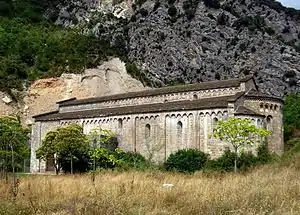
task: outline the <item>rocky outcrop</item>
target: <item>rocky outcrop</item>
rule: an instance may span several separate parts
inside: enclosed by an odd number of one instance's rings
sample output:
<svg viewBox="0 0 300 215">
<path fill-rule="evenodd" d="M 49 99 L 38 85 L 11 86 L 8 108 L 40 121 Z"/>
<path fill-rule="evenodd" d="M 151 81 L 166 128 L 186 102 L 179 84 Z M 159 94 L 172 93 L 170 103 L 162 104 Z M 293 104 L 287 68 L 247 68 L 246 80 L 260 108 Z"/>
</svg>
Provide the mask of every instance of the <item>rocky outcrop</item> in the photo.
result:
<svg viewBox="0 0 300 215">
<path fill-rule="evenodd" d="M 188 83 L 193 82 L 199 82 L 216 79 L 223 79 L 251 74 L 255 75 L 259 87 L 264 91 L 270 94 L 281 96 L 290 91 L 295 90 L 300 91 L 300 53 L 295 50 L 300 48 L 300 21 L 283 11 L 277 11 L 264 4 L 251 0 L 243 1 L 224 1 L 220 4 L 214 6 L 204 2 L 219 2 L 217 1 L 173 1 L 175 4 L 162 3 L 157 6 L 155 2 L 148 1 L 133 15 L 135 20 L 130 23 L 129 38 L 129 57 L 149 73 L 153 80 L 159 81 L 163 84 L 169 84 L 173 81 Z"/>
<path fill-rule="evenodd" d="M 169 85 L 179 83 L 188 83 L 199 82 L 216 79 L 223 79 L 251 74 L 255 75 L 258 84 L 264 92 L 278 96 L 282 96 L 291 91 L 300 91 L 300 32 L 299 11 L 283 7 L 280 3 L 270 0 L 265 1 L 257 0 L 171 0 L 165 0 L 159 1 L 155 0 L 139 1 L 130 1 L 72 0 L 56 6 L 59 13 L 56 23 L 65 26 L 81 27 L 87 32 L 91 32 L 110 41 L 114 45 L 127 51 L 129 58 L 143 70 L 156 86 Z"/>
<path fill-rule="evenodd" d="M 74 97 L 79 98 L 77 99 L 84 98 L 93 97 L 140 90 L 145 89 L 141 83 L 127 74 L 126 71 L 125 65 L 118 57 L 106 62 L 94 69 L 88 69 L 82 74 L 64 74 L 60 77 L 56 78 L 41 79 L 33 83 L 27 91 L 22 93 L 23 98 L 17 104 L 16 102 L 6 103 L 0 99 L 0 115 L 12 115 L 14 116 L 19 115 L 23 121 L 29 126 L 32 122 L 32 116 L 38 114 L 56 109 L 57 105 L 56 102 Z M 0 92 L 0 98 L 7 98 L 6 94 Z"/>
</svg>

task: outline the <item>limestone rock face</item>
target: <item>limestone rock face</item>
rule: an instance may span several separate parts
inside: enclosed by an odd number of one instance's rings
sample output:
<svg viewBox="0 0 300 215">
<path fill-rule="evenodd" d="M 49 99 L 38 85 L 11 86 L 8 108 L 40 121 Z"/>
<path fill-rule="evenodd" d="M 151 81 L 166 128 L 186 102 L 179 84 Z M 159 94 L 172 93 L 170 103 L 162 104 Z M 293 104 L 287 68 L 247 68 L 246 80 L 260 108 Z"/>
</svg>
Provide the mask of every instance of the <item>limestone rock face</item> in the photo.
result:
<svg viewBox="0 0 300 215">
<path fill-rule="evenodd" d="M 128 75 L 126 71 L 125 65 L 119 58 L 114 58 L 93 69 L 88 69 L 82 74 L 64 74 L 60 77 L 56 78 L 41 79 L 33 83 L 27 91 L 23 93 L 23 98 L 19 103 L 6 104 L 0 101 L 0 115 L 20 115 L 24 123 L 29 125 L 33 123 L 32 116 L 34 115 L 50 111 L 57 109 L 57 105 L 56 102 L 74 97 L 79 99 L 82 98 L 94 97 L 140 90 L 145 89 L 142 83 Z M 0 93 L 0 98 L 5 95 L 4 93 Z"/>
<path fill-rule="evenodd" d="M 246 0 L 214 0 L 209 1 L 199 0 L 182 0 L 170 1 L 164 0 L 130 1 L 72 0 L 56 6 L 58 16 L 56 20 L 57 24 L 67 27 L 79 27 L 100 37 L 110 38 L 111 43 L 127 51 L 129 58 L 143 70 L 156 86 L 170 85 L 176 83 L 188 83 L 199 82 L 216 79 L 223 79 L 242 76 L 246 74 L 255 74 L 259 87 L 265 92 L 279 97 L 291 91 L 300 90 L 300 12 L 295 10 L 285 8 L 276 1 Z"/>
</svg>

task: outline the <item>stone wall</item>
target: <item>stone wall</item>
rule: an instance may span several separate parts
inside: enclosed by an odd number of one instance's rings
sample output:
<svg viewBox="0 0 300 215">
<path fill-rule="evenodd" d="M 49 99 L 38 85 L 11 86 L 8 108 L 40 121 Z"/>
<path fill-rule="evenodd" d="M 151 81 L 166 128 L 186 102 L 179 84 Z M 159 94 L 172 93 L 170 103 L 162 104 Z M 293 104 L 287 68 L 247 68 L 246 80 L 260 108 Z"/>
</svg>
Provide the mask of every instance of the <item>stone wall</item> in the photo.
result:
<svg viewBox="0 0 300 215">
<path fill-rule="evenodd" d="M 210 154 L 212 158 L 220 156 L 226 148 L 231 147 L 228 144 L 211 138 L 210 136 L 217 121 L 225 119 L 231 115 L 228 109 L 212 109 L 210 110 L 178 112 L 150 114 L 128 115 L 113 117 L 102 117 L 90 119 L 67 120 L 63 120 L 59 122 L 35 122 L 33 129 L 33 134 L 32 147 L 31 168 L 32 172 L 46 171 L 46 166 L 45 162 L 39 162 L 35 157 L 35 151 L 40 145 L 47 132 L 59 126 L 64 126 L 71 123 L 77 123 L 83 126 L 84 133 L 87 134 L 95 128 L 99 128 L 110 129 L 117 134 L 119 142 L 119 147 L 126 151 L 135 151 L 140 153 L 147 158 L 157 162 L 162 162 L 166 160 L 170 154 L 184 148 L 195 148 Z"/>
<path fill-rule="evenodd" d="M 119 142 L 119 147 L 126 151 L 130 151 L 139 152 L 148 159 L 158 162 L 162 162 L 166 160 L 170 154 L 185 148 L 195 148 L 210 154 L 211 158 L 216 158 L 223 154 L 226 149 L 233 149 L 230 144 L 217 140 L 211 137 L 214 128 L 219 120 L 224 120 L 230 117 L 234 117 L 235 109 L 242 105 L 262 115 L 260 116 L 236 116 L 238 117 L 251 119 L 259 127 L 265 127 L 273 133 L 267 139 L 269 150 L 280 154 L 283 150 L 282 104 L 273 99 L 264 98 L 262 99 L 257 98 L 253 99 L 247 97 L 243 97 L 235 101 L 230 101 L 227 108 L 187 111 L 162 112 L 145 114 L 130 114 L 117 116 L 55 121 L 53 122 L 36 122 L 33 127 L 33 132 L 31 166 L 31 172 L 45 171 L 46 167 L 45 162 L 39 162 L 35 157 L 35 151 L 40 145 L 47 132 L 59 126 L 64 126 L 71 123 L 77 123 L 83 126 L 84 133 L 88 134 L 95 128 L 111 129 L 117 135 Z M 248 83 L 243 83 L 237 88 L 233 88 L 203 91 L 181 93 L 143 98 L 137 98 L 99 103 L 75 106 L 63 107 L 59 111 L 73 111 L 76 115 L 76 110 L 89 109 L 97 109 L 102 107 L 111 108 L 116 106 L 142 104 L 164 102 L 167 98 L 172 101 L 180 100 L 197 99 L 207 97 L 214 97 L 234 94 L 240 91 L 255 87 L 252 81 Z M 254 147 L 246 147 L 246 150 L 254 151 Z"/>
<path fill-rule="evenodd" d="M 284 149 L 283 128 L 283 122 L 282 103 L 269 99 L 246 99 L 245 102 L 246 106 L 256 112 L 266 116 L 264 120 L 265 127 L 272 132 L 270 136 L 268 136 L 267 140 L 268 148 L 269 150 L 278 154 L 282 154 Z"/>
<path fill-rule="evenodd" d="M 45 137 L 48 132 L 53 130 L 59 127 L 59 122 L 55 121 L 50 121 L 52 122 L 37 122 L 33 124 L 32 130 L 31 149 L 30 172 L 45 172 L 47 167 L 46 162 L 46 161 L 36 159 L 36 151 L 41 145 L 42 141 Z"/>
<path fill-rule="evenodd" d="M 240 87 L 225 88 L 217 89 L 203 90 L 190 92 L 186 92 L 166 94 L 154 96 L 149 96 L 123 99 L 112 101 L 96 102 L 98 103 L 78 105 L 62 106 L 58 108 L 61 113 L 88 110 L 91 110 L 105 108 L 112 108 L 117 107 L 132 106 L 144 104 L 148 104 L 161 103 L 178 101 L 187 100 L 192 100 L 199 99 L 234 95 L 239 92 L 245 91 L 245 85 L 243 82 Z"/>
</svg>

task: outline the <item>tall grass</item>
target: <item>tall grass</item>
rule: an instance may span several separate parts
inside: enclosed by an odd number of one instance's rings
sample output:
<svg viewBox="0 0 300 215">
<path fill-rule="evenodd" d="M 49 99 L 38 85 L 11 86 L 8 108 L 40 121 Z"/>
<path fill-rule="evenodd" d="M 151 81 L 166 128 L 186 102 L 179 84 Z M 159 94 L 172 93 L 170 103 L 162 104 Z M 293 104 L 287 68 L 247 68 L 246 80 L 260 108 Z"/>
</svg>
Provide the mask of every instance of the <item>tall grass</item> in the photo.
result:
<svg viewBox="0 0 300 215">
<path fill-rule="evenodd" d="M 244 174 L 213 174 L 197 173 L 193 175 L 186 175 L 173 173 L 153 172 L 106 172 L 96 175 L 94 181 L 92 175 L 58 176 L 31 176 L 20 179 L 18 196 L 14 199 L 10 192 L 10 186 L 1 181 L 0 186 L 0 214 L 98 214 L 102 215 L 109 214 L 145 214 L 149 215 L 178 214 L 300 214 L 300 170 L 298 166 L 281 167 L 272 165 L 259 168 Z M 163 183 L 171 183 L 176 185 L 172 188 L 163 188 Z"/>
</svg>

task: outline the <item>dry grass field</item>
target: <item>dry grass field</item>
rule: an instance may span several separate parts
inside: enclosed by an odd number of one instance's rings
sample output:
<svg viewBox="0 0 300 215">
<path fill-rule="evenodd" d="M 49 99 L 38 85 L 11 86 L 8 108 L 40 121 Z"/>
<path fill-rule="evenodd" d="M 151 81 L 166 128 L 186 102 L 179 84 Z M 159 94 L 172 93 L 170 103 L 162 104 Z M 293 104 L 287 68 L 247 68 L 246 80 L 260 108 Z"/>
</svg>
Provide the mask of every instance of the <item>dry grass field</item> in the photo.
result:
<svg viewBox="0 0 300 215">
<path fill-rule="evenodd" d="M 10 187 L 3 182 L 0 183 L 0 214 L 97 214 L 101 215 L 112 214 L 128 215 L 145 214 L 149 215 L 186 214 L 300 214 L 300 172 L 299 165 L 286 167 L 271 165 L 261 167 L 244 174 L 211 174 L 197 173 L 193 175 L 187 175 L 171 173 L 155 172 L 105 172 L 96 175 L 94 183 L 92 175 L 58 176 L 29 176 L 20 179 L 18 196 L 14 199 L 10 192 Z M 163 183 L 170 183 L 176 185 L 172 188 L 163 188 Z"/>
</svg>

